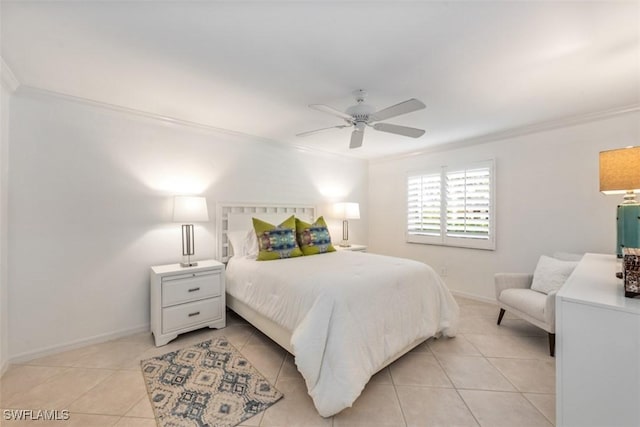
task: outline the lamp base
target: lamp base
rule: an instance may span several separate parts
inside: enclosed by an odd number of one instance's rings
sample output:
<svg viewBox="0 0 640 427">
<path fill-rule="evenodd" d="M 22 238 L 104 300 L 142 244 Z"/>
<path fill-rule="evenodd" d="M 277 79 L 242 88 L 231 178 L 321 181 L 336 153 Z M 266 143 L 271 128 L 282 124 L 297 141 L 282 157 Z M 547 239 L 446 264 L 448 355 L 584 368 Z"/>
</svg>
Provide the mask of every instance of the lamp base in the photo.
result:
<svg viewBox="0 0 640 427">
<path fill-rule="evenodd" d="M 617 258 L 623 258 L 623 248 L 640 248 L 640 205 L 628 204 L 620 204 L 617 209 Z"/>
<path fill-rule="evenodd" d="M 198 262 L 181 262 L 180 265 L 182 267 L 193 267 L 198 265 Z"/>
<path fill-rule="evenodd" d="M 350 247 L 351 247 L 351 243 L 350 245 L 347 241 L 343 241 L 337 246 L 341 247 L 345 247 L 343 248 Z"/>
</svg>

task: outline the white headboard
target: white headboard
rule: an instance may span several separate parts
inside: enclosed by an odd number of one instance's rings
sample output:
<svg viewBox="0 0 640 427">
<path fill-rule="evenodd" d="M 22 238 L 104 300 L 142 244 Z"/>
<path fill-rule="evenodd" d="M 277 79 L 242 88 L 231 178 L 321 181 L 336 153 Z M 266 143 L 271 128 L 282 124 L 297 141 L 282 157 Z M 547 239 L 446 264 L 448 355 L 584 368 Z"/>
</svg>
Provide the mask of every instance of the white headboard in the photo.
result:
<svg viewBox="0 0 640 427">
<path fill-rule="evenodd" d="M 217 251 L 218 259 L 222 262 L 227 262 L 230 254 L 227 236 L 227 231 L 249 230 L 253 227 L 252 218 L 255 217 L 274 224 L 278 224 L 288 217 L 294 215 L 299 218 L 310 222 L 315 219 L 315 207 L 310 205 L 278 204 L 227 203 L 217 203 L 216 216 Z"/>
</svg>

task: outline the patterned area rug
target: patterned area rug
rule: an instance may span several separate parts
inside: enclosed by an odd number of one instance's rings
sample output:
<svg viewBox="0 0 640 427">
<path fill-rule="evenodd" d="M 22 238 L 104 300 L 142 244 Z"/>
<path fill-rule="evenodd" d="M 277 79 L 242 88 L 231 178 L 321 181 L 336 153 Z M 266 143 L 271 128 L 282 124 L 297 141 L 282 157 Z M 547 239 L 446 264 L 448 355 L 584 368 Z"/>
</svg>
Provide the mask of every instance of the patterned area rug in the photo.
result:
<svg viewBox="0 0 640 427">
<path fill-rule="evenodd" d="M 181 427 L 185 426 L 212 427 L 232 427 L 266 409 L 284 396 L 268 382 L 223 336 L 156 357 L 141 361 L 141 366 L 147 389 L 156 418 L 159 427 Z"/>
</svg>

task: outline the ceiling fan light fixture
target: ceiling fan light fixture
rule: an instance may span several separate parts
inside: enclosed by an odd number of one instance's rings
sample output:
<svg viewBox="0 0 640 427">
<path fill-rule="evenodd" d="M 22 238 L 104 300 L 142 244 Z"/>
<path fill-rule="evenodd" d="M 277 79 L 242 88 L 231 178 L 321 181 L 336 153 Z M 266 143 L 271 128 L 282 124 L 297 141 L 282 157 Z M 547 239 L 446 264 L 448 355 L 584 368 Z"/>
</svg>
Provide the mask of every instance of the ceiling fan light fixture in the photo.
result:
<svg viewBox="0 0 640 427">
<path fill-rule="evenodd" d="M 365 121 L 368 120 L 369 116 L 376 111 L 374 107 L 368 104 L 359 103 L 346 109 L 345 113 L 357 119 L 361 119 Z"/>
<path fill-rule="evenodd" d="M 319 111 L 333 115 L 342 119 L 348 124 L 299 133 L 298 136 L 305 136 L 329 129 L 342 128 L 354 126 L 352 133 L 349 148 L 359 148 L 362 144 L 365 127 L 369 126 L 378 131 L 415 138 L 421 137 L 425 132 L 424 130 L 403 126 L 386 123 L 374 123 L 425 108 L 425 104 L 414 98 L 408 100 L 381 110 L 376 110 L 372 105 L 365 103 L 367 92 L 361 89 L 353 93 L 358 103 L 349 107 L 343 112 L 323 104 L 311 104 L 309 107 Z"/>
</svg>

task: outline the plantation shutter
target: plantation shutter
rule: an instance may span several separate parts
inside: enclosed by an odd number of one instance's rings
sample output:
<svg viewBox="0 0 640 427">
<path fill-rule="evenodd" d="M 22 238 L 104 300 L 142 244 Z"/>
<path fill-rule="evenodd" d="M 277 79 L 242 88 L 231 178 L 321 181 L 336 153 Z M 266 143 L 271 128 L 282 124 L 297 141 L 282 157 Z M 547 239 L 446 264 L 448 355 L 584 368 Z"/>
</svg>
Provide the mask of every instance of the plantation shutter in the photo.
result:
<svg viewBox="0 0 640 427">
<path fill-rule="evenodd" d="M 436 174 L 412 176 L 408 177 L 408 195 L 407 218 L 407 231 L 409 235 L 441 236 L 441 174 Z"/>
<path fill-rule="evenodd" d="M 478 167 L 478 168 L 448 171 L 446 175 L 446 237 L 481 239 L 489 239 L 491 231 L 491 169 L 487 167 Z"/>
<path fill-rule="evenodd" d="M 480 249 L 495 250 L 495 227 L 494 160 L 490 160 L 458 166 L 442 166 L 439 171 L 433 170 L 407 175 L 407 218 L 406 241 L 410 243 L 431 244 Z"/>
</svg>

